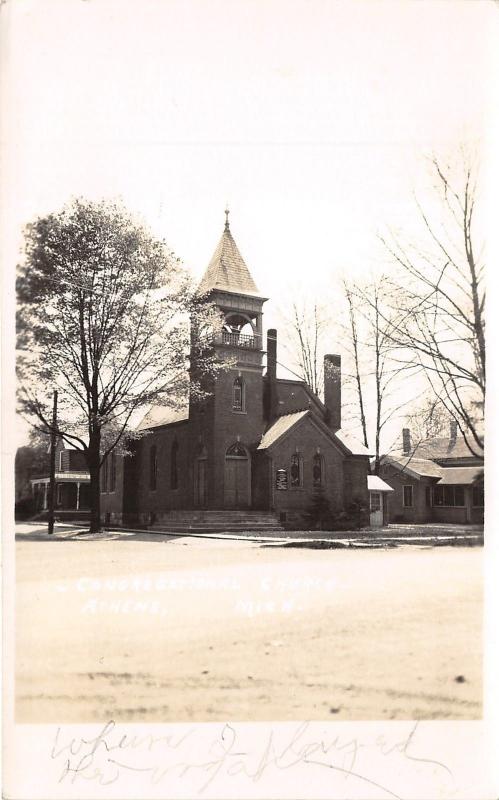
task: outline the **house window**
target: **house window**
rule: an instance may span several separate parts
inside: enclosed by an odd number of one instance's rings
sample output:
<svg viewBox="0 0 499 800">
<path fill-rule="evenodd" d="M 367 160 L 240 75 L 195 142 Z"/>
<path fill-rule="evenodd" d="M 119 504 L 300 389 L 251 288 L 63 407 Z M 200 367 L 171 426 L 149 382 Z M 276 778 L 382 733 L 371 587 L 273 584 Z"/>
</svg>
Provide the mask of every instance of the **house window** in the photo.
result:
<svg viewBox="0 0 499 800">
<path fill-rule="evenodd" d="M 294 453 L 291 457 L 290 478 L 290 482 L 291 488 L 298 488 L 302 486 L 302 459 L 298 453 Z"/>
<path fill-rule="evenodd" d="M 403 503 L 404 507 L 413 507 L 413 485 L 404 485 L 403 490 Z"/>
<path fill-rule="evenodd" d="M 244 381 L 239 375 L 234 381 L 233 385 L 232 396 L 232 410 L 242 412 L 245 410 L 245 400 Z"/>
<path fill-rule="evenodd" d="M 170 474 L 170 487 L 173 491 L 178 489 L 178 469 L 177 460 L 178 448 L 178 444 L 177 440 L 174 440 L 171 447 Z"/>
<path fill-rule="evenodd" d="M 109 457 L 110 459 L 109 482 L 109 491 L 114 492 L 116 488 L 116 453 L 113 451 Z"/>
<path fill-rule="evenodd" d="M 157 449 L 155 445 L 150 447 L 149 456 L 149 487 L 151 491 L 156 490 L 157 484 Z"/>
<path fill-rule="evenodd" d="M 62 472 L 63 472 L 63 455 L 64 451 L 62 449 L 59 453 L 59 471 Z"/>
<path fill-rule="evenodd" d="M 320 453 L 315 453 L 313 461 L 313 487 L 319 487 L 323 485 L 323 459 Z"/>
<path fill-rule="evenodd" d="M 484 485 L 473 486 L 472 493 L 472 503 L 474 507 L 484 507 Z"/>
<path fill-rule="evenodd" d="M 433 498 L 434 506 L 447 507 L 463 507 L 465 504 L 465 500 L 464 487 L 460 485 L 447 485 L 441 486 L 438 485 L 434 487 Z"/>
<path fill-rule="evenodd" d="M 464 506 L 465 504 L 464 490 L 464 486 L 460 485 L 455 485 L 457 486 L 451 487 L 454 491 L 453 492 L 453 505 L 458 506 Z"/>
<path fill-rule="evenodd" d="M 381 511 L 381 492 L 370 492 L 370 511 L 372 512 Z"/>
</svg>

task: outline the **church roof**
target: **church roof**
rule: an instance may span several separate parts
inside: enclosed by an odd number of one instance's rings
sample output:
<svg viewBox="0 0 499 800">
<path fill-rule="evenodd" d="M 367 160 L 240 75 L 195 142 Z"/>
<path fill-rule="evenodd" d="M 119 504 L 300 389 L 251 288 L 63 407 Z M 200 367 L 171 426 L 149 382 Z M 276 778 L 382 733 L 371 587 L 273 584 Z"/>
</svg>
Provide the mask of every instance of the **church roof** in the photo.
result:
<svg viewBox="0 0 499 800">
<path fill-rule="evenodd" d="M 260 296 L 259 291 L 241 255 L 232 235 L 227 220 L 222 236 L 200 283 L 198 289 L 199 293 L 204 294 L 212 290 L 217 290 L 255 296 Z"/>
<path fill-rule="evenodd" d="M 305 416 L 309 414 L 309 410 L 303 410 L 301 411 L 295 412 L 280 416 L 263 435 L 257 450 L 263 450 L 268 448 L 272 445 L 285 434 L 300 420 Z"/>
<path fill-rule="evenodd" d="M 340 441 L 343 446 L 349 450 L 352 455 L 370 456 L 372 454 L 371 450 L 365 447 L 363 443 L 359 441 L 356 437 L 340 429 L 334 432 L 335 437 Z"/>
<path fill-rule="evenodd" d="M 136 428 L 137 432 L 161 426 L 180 422 L 187 421 L 189 417 L 189 409 L 187 404 L 184 408 L 174 409 L 163 406 L 152 406 L 141 421 Z"/>
<path fill-rule="evenodd" d="M 345 434 L 340 431 L 333 432 L 329 430 L 325 424 L 312 413 L 310 409 L 307 409 L 280 415 L 263 435 L 257 449 L 260 450 L 265 450 L 273 445 L 284 436 L 298 423 L 305 417 L 309 416 L 313 423 L 320 428 L 332 439 L 351 455 L 370 455 L 369 450 L 355 438 Z"/>
</svg>

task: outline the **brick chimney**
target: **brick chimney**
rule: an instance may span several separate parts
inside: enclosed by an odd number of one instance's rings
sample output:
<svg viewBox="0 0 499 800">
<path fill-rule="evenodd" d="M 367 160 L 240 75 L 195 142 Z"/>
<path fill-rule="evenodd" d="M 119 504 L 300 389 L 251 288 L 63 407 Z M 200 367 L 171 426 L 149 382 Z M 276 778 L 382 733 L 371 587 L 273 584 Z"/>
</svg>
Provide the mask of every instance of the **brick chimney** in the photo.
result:
<svg viewBox="0 0 499 800">
<path fill-rule="evenodd" d="M 411 453 L 411 433 L 409 428 L 402 428 L 403 453 L 407 455 Z"/>
<path fill-rule="evenodd" d="M 341 356 L 336 354 L 328 354 L 324 356 L 324 400 L 326 408 L 326 421 L 329 427 L 334 431 L 341 429 Z"/>
<path fill-rule="evenodd" d="M 277 329 L 267 329 L 267 369 L 268 391 L 268 416 L 269 422 L 273 422 L 278 415 L 277 379 L 276 375 L 277 369 Z"/>
<path fill-rule="evenodd" d="M 453 446 L 456 442 L 457 436 L 457 421 L 451 418 L 450 423 L 450 442 Z"/>
</svg>

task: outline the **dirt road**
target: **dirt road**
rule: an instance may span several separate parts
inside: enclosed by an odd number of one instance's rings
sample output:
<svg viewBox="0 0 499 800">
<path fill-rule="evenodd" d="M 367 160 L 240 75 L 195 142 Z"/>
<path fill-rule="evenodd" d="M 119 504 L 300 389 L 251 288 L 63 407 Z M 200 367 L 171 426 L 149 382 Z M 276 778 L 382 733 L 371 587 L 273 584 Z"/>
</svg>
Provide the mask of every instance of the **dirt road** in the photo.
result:
<svg viewBox="0 0 499 800">
<path fill-rule="evenodd" d="M 101 538 L 96 541 L 18 541 L 17 546 L 17 718 L 18 722 L 134 721 L 345 719 L 475 719 L 481 716 L 482 548 L 401 548 L 386 550 L 298 550 L 262 547 L 248 542 L 143 536 L 143 540 Z"/>
</svg>

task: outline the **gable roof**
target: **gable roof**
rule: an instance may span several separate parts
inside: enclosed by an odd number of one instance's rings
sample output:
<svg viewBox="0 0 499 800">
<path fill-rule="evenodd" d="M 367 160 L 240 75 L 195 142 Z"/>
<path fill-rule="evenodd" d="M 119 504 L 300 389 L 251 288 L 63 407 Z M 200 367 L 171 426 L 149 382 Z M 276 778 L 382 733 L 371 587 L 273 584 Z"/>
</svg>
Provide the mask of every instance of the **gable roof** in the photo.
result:
<svg viewBox="0 0 499 800">
<path fill-rule="evenodd" d="M 293 427 L 303 419 L 308 416 L 313 424 L 332 440 L 333 443 L 342 451 L 349 455 L 359 455 L 366 456 L 370 455 L 368 450 L 357 440 L 338 431 L 334 432 L 309 409 L 304 409 L 279 416 L 263 435 L 257 450 L 264 450 L 272 446 L 279 440 L 290 432 Z"/>
<path fill-rule="evenodd" d="M 268 448 L 274 444 L 283 436 L 299 421 L 309 414 L 309 410 L 304 410 L 280 416 L 263 435 L 257 450 L 263 450 Z"/>
<path fill-rule="evenodd" d="M 368 491 L 373 491 L 384 492 L 393 491 L 395 490 L 391 487 L 378 476 L 376 475 L 368 475 L 367 478 Z"/>
<path fill-rule="evenodd" d="M 419 444 L 412 450 L 410 454 L 404 454 L 402 449 L 398 450 L 393 454 L 398 458 L 405 456 L 406 460 L 411 455 L 415 458 L 437 460 L 463 458 L 472 458 L 476 457 L 467 445 L 463 436 L 458 436 L 454 439 L 447 437 L 435 437 Z"/>
<path fill-rule="evenodd" d="M 204 294 L 212 290 L 217 290 L 255 296 L 260 296 L 259 291 L 242 257 L 231 233 L 227 222 L 225 229 L 200 283 L 198 289 L 199 293 Z"/>
<path fill-rule="evenodd" d="M 138 431 L 142 431 L 161 426 L 186 421 L 189 419 L 189 407 L 187 405 L 178 409 L 174 409 L 163 406 L 152 406 L 135 429 Z"/>
<path fill-rule="evenodd" d="M 352 455 L 372 456 L 372 452 L 367 448 L 355 437 L 339 429 L 335 433 L 334 435 L 347 450 L 349 450 Z"/>
<path fill-rule="evenodd" d="M 415 458 L 408 455 L 388 455 L 381 458 L 381 463 L 391 465 L 400 470 L 416 478 L 423 477 L 431 477 L 440 478 L 444 471 L 444 469 L 429 459 Z"/>
<path fill-rule="evenodd" d="M 438 485 L 455 484 L 470 485 L 483 478 L 483 467 L 477 466 L 472 467 L 450 467 L 442 470 L 443 475 Z"/>
</svg>

